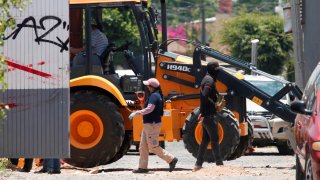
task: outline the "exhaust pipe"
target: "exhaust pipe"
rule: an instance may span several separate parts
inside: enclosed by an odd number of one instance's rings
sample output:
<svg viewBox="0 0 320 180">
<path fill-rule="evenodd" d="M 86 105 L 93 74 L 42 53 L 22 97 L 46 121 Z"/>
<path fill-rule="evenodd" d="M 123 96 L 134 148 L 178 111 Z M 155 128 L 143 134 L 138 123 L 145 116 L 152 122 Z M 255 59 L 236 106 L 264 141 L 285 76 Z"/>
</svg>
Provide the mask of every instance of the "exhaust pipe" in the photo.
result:
<svg viewBox="0 0 320 180">
<path fill-rule="evenodd" d="M 164 0 L 160 0 L 161 4 L 161 16 L 162 32 L 162 43 L 167 41 L 167 21 L 166 6 L 166 1 Z M 162 47 L 164 51 L 167 51 L 167 43 L 163 44 L 163 47 Z"/>
</svg>

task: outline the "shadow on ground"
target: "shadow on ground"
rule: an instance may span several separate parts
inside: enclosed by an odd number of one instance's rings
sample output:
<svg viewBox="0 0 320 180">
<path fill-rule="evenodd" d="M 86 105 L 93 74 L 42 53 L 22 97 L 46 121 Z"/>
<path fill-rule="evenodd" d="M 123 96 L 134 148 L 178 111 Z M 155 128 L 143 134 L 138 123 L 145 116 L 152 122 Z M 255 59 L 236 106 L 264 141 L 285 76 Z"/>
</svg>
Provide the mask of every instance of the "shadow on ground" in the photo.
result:
<svg viewBox="0 0 320 180">
<path fill-rule="evenodd" d="M 292 155 L 282 155 L 278 153 L 273 152 L 269 153 L 271 152 L 267 153 L 269 152 L 254 152 L 250 153 L 245 153 L 245 156 L 294 156 Z"/>
<path fill-rule="evenodd" d="M 273 167 L 269 165 L 266 166 L 255 167 L 253 166 L 244 166 L 243 168 L 257 169 L 266 168 L 283 169 L 285 170 L 296 169 L 296 166 L 288 167 Z"/>
<path fill-rule="evenodd" d="M 124 168 L 113 168 L 111 169 L 99 169 L 97 173 L 108 172 L 112 172 L 127 171 L 131 171 L 134 169 Z M 169 169 L 167 168 L 149 168 L 148 171 L 149 169 L 149 173 L 160 171 L 168 171 L 169 173 Z M 179 168 L 175 168 L 174 171 L 190 171 L 193 169 Z M 146 174 L 148 174 L 147 172 Z"/>
</svg>

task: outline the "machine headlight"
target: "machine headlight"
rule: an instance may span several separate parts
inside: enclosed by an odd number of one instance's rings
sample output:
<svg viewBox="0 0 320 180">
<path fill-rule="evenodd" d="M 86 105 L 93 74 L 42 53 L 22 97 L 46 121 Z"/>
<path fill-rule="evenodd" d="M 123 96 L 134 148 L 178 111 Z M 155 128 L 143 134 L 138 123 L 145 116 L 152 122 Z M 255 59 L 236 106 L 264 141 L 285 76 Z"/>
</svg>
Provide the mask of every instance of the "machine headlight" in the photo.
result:
<svg viewBox="0 0 320 180">
<path fill-rule="evenodd" d="M 320 142 L 314 142 L 312 145 L 312 149 L 316 151 L 320 151 Z"/>
</svg>

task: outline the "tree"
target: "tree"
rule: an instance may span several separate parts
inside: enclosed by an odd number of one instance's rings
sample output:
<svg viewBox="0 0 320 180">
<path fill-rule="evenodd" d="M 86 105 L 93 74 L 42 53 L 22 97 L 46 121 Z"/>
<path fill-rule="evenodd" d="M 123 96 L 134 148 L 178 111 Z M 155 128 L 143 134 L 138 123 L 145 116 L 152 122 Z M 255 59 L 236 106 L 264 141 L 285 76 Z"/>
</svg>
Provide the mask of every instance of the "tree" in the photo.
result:
<svg viewBox="0 0 320 180">
<path fill-rule="evenodd" d="M 290 52 L 292 49 L 292 38 L 291 34 L 285 34 L 283 30 L 283 21 L 280 17 L 271 15 L 263 15 L 265 14 L 254 12 L 256 13 L 243 13 L 239 16 L 226 21 L 224 28 L 221 32 L 222 34 L 222 43 L 230 46 L 231 54 L 236 57 L 250 62 L 251 58 L 251 39 L 259 39 L 258 54 L 258 63 L 257 67 L 262 70 L 275 75 L 282 73 L 284 65 L 287 64 L 290 59 Z"/>
<path fill-rule="evenodd" d="M 197 0 L 166 0 L 167 8 L 167 14 L 168 24 L 171 26 L 175 26 L 179 24 L 196 20 L 200 20 L 201 18 L 201 11 L 204 10 L 206 18 L 215 16 L 217 9 L 217 1 L 209 0 L 201 0 L 202 1 Z M 160 0 L 153 0 L 152 5 L 156 7 L 157 10 L 160 10 L 161 8 Z M 203 1 L 204 5 L 202 8 L 202 2 Z"/>
<path fill-rule="evenodd" d="M 278 6 L 278 0 L 236 0 L 238 1 L 234 2 L 234 12 L 236 13 L 241 11 L 242 10 L 249 12 L 258 11 L 267 13 L 274 14 L 275 10 L 274 9 L 277 4 Z"/>
<path fill-rule="evenodd" d="M 11 7 L 12 8 L 15 8 L 21 10 L 24 8 L 29 1 L 30 0 L 24 1 L 26 0 L 1 0 L 0 3 L 0 46 L 2 46 L 4 45 L 4 41 L 3 39 L 5 31 L 8 28 L 14 28 L 15 22 L 15 20 L 10 12 Z M 3 54 L 0 54 L 0 83 L 2 87 L 3 91 L 4 90 L 6 86 L 6 82 L 4 76 L 6 65 L 5 60 Z M 3 109 L 4 108 L 0 108 L 0 119 L 5 116 Z"/>
<path fill-rule="evenodd" d="M 104 9 L 102 13 L 102 15 L 103 23 L 102 21 L 103 30 L 107 35 L 110 41 L 114 43 L 118 46 L 125 44 L 128 41 L 134 43 L 135 46 L 138 46 L 140 42 L 140 36 L 137 24 L 131 11 L 124 10 L 118 9 Z"/>
<path fill-rule="evenodd" d="M 120 8 L 115 9 L 109 8 L 111 9 L 103 9 L 102 14 L 102 22 L 103 32 L 107 35 L 109 42 L 114 43 L 117 47 L 127 44 L 125 43 L 130 43 L 130 50 L 136 55 L 142 54 L 141 50 L 141 40 L 138 26 L 132 12 L 126 9 Z M 120 66 L 123 68 L 127 68 L 127 60 L 122 52 L 115 52 L 113 56 L 114 59 L 118 60 L 113 62 L 115 66 Z"/>
</svg>

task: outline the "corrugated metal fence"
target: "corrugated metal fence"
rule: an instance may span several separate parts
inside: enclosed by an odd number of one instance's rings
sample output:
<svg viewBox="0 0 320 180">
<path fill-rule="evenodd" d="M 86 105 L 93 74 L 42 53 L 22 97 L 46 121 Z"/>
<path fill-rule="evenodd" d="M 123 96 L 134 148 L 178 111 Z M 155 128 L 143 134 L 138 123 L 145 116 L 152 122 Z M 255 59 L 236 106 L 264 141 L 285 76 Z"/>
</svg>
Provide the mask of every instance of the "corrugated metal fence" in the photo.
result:
<svg viewBox="0 0 320 180">
<path fill-rule="evenodd" d="M 70 152 L 69 147 L 69 74 L 68 70 L 69 64 L 69 7 L 68 0 L 33 0 L 22 13 L 16 10 L 12 10 L 17 22 L 17 26 L 13 29 L 7 29 L 5 37 L 5 43 L 4 47 L 0 47 L 0 51 L 5 57 L 8 65 L 6 73 L 6 78 L 8 85 L 8 89 L 4 92 L 0 93 L 0 102 L 11 107 L 7 114 L 7 118 L 0 122 L 0 157 L 68 157 Z"/>
</svg>

